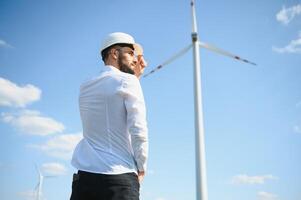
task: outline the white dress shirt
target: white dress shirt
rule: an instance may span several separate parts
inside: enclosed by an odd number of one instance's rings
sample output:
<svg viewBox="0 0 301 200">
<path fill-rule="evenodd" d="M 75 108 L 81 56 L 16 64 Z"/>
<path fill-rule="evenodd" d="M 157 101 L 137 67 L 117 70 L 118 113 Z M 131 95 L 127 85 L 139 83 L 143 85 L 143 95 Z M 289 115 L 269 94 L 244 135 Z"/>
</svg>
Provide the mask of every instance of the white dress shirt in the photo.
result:
<svg viewBox="0 0 301 200">
<path fill-rule="evenodd" d="M 146 164 L 148 153 L 148 133 L 146 119 L 146 112 L 143 94 L 139 80 L 133 75 L 121 72 L 116 68 L 112 66 L 105 66 L 100 75 L 85 82 L 80 86 L 79 105 L 80 112 L 83 128 L 83 138 L 75 148 L 71 162 L 73 166 L 79 170 L 96 173 L 107 174 L 118 174 L 141 171 L 146 171 Z"/>
</svg>

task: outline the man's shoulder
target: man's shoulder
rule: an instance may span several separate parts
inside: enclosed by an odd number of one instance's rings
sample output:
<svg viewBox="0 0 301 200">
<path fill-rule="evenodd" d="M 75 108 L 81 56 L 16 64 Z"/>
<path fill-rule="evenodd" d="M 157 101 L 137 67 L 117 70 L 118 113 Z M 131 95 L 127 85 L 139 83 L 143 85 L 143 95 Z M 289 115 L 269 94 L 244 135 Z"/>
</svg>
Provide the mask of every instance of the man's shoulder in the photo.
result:
<svg viewBox="0 0 301 200">
<path fill-rule="evenodd" d="M 137 77 L 135 75 L 127 73 L 121 72 L 121 74 L 122 78 L 126 81 L 135 82 L 139 81 Z"/>
</svg>

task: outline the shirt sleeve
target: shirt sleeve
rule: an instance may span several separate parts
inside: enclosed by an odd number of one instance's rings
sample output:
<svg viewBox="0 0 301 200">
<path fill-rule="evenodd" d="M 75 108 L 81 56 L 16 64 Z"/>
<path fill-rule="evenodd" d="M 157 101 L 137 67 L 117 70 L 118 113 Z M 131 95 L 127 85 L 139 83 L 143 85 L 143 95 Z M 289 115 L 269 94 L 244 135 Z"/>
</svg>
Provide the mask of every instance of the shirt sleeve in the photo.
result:
<svg viewBox="0 0 301 200">
<path fill-rule="evenodd" d="M 139 80 L 134 76 L 128 76 L 123 82 L 121 91 L 124 97 L 124 101 L 127 113 L 127 127 L 131 137 L 131 143 L 134 155 L 134 158 L 139 172 L 140 171 L 146 171 L 147 160 L 148 154 L 148 132 L 146 118 L 146 111 L 144 99 L 143 94 Z"/>
</svg>

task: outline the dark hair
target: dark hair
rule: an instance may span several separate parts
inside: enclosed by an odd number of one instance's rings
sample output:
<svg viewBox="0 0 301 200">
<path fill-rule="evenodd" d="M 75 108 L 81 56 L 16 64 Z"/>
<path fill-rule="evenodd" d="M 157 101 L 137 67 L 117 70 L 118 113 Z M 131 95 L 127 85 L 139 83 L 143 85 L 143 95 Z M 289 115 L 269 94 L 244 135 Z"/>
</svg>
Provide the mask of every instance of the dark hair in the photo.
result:
<svg viewBox="0 0 301 200">
<path fill-rule="evenodd" d="M 122 43 L 118 43 L 113 45 L 112 45 L 108 47 L 101 51 L 101 54 L 103 62 L 105 62 L 109 55 L 109 53 L 112 48 L 117 46 L 122 47 L 128 47 L 134 49 L 133 45 L 131 44 Z"/>
</svg>

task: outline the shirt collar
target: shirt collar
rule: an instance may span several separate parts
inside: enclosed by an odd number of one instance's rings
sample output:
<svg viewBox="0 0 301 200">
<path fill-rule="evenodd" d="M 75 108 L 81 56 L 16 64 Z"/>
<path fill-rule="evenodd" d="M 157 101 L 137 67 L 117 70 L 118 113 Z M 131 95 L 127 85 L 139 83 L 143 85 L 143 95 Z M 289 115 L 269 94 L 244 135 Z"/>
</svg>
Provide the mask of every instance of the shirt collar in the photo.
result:
<svg viewBox="0 0 301 200">
<path fill-rule="evenodd" d="M 105 65 L 102 70 L 103 71 L 111 71 L 120 72 L 120 70 L 115 67 L 111 65 Z"/>
</svg>

